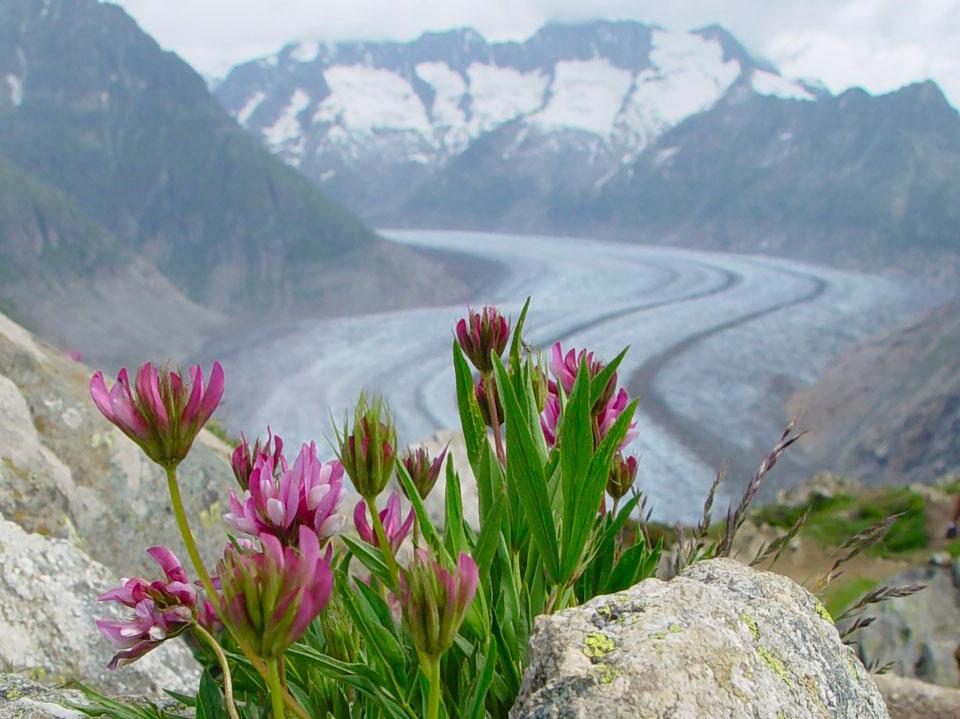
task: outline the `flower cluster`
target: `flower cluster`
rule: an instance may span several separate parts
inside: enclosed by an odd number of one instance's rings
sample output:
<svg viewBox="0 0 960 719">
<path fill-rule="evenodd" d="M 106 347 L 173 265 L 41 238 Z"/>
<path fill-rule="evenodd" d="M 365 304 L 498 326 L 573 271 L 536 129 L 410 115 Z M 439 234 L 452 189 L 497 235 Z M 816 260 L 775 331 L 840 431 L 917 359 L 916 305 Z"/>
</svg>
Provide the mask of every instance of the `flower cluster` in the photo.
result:
<svg viewBox="0 0 960 719">
<path fill-rule="evenodd" d="M 339 461 L 322 462 L 318 459 L 316 443 L 304 444 L 292 467 L 288 467 L 286 460 L 282 454 L 282 441 L 277 436 L 273 451 L 259 449 L 259 441 L 252 454 L 253 464 L 251 470 L 246 471 L 251 456 L 246 439 L 234 452 L 234 471 L 239 481 L 246 473 L 247 489 L 239 497 L 235 491 L 230 492 L 230 511 L 224 515 L 225 522 L 237 531 L 256 536 L 270 534 L 287 546 L 294 545 L 298 539 L 300 526 L 309 526 L 322 542 L 340 530 L 342 521 L 337 512 L 343 489 L 343 467 Z"/>
<path fill-rule="evenodd" d="M 120 371 L 116 383 L 108 391 L 102 371 L 95 372 L 90 384 L 90 392 L 94 402 L 103 415 L 140 446 L 148 457 L 164 467 L 175 467 L 187 455 L 197 434 L 210 417 L 220 402 L 224 386 L 224 374 L 219 361 L 213 364 L 209 384 L 205 387 L 203 373 L 199 366 L 190 367 L 188 380 L 178 371 L 160 370 L 148 362 L 138 370 L 135 382 L 132 388 L 125 368 Z"/>
<path fill-rule="evenodd" d="M 479 580 L 478 568 L 474 560 L 467 554 L 460 552 L 455 569 L 451 572 L 439 561 L 423 550 L 418 550 L 404 575 L 401 603 L 403 621 L 408 630 L 419 653 L 427 657 L 439 657 L 450 648 L 465 618 L 474 598 Z"/>
<path fill-rule="evenodd" d="M 297 546 L 283 546 L 277 538 L 269 534 L 261 534 L 259 540 L 261 547 L 259 551 L 233 545 L 228 546 L 218 567 L 221 590 L 221 615 L 230 631 L 260 657 L 267 659 L 278 659 L 291 644 L 298 640 L 327 604 L 333 584 L 333 576 L 330 566 L 332 547 L 328 547 L 325 555 L 321 557 L 320 542 L 315 532 L 301 524 L 298 534 Z"/>
<path fill-rule="evenodd" d="M 385 401 L 378 394 L 370 398 L 362 394 L 356 407 L 352 424 L 347 422 L 342 430 L 337 429 L 338 457 L 358 492 L 363 498 L 374 499 L 381 493 L 393 475 L 397 443 L 396 429 L 390 416 Z"/>
<path fill-rule="evenodd" d="M 124 584 L 101 595 L 99 601 L 115 601 L 132 610 L 134 615 L 125 620 L 101 619 L 95 622 L 100 631 L 113 642 L 118 650 L 108 666 L 113 669 L 135 661 L 168 639 L 178 636 L 198 622 L 198 617 L 202 614 L 205 621 L 211 621 L 210 605 L 199 601 L 197 590 L 190 581 L 175 555 L 165 547 L 155 546 L 146 551 L 160 566 L 166 578 L 151 582 L 139 577 L 129 578 Z"/>
<path fill-rule="evenodd" d="M 449 448 L 445 448 L 437 457 L 431 459 L 429 453 L 426 448 L 421 446 L 414 449 L 409 448 L 401 454 L 400 461 L 409 475 L 421 498 L 426 499 L 439 478 L 439 476 Z M 407 490 L 402 487 L 405 495 Z"/>
<path fill-rule="evenodd" d="M 509 324 L 506 319 L 495 307 L 486 306 L 479 312 L 469 308 L 467 318 L 460 319 L 456 326 L 456 337 L 464 353 L 482 375 L 487 376 L 493 371 L 492 355 L 502 356 L 509 338 Z"/>
<path fill-rule="evenodd" d="M 566 397 L 572 391 L 580 366 L 585 365 L 592 381 L 607 367 L 592 351 L 570 349 L 565 354 L 559 341 L 552 346 L 550 369 L 555 381 L 549 382 L 549 391 L 540 420 L 541 428 L 548 446 L 553 447 L 556 443 L 561 414 L 560 390 Z M 614 371 L 591 410 L 594 432 L 595 446 L 603 439 L 629 405 L 629 396 L 624 388 L 617 388 L 617 375 Z M 616 500 L 628 493 L 636 479 L 637 462 L 635 457 L 625 458 L 621 451 L 637 437 L 636 422 L 631 422 L 614 460 L 607 486 L 608 493 Z"/>
</svg>

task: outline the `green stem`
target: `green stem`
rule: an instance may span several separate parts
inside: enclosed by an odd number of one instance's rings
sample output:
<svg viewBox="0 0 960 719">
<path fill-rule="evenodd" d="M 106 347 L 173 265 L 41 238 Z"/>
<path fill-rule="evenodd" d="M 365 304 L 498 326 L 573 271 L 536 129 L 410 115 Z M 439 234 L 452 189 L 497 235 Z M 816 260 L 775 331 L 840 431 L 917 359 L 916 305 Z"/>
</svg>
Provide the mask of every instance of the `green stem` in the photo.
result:
<svg viewBox="0 0 960 719">
<path fill-rule="evenodd" d="M 500 429 L 500 425 L 498 413 L 496 408 L 495 385 L 492 374 L 484 375 L 482 380 L 484 385 L 490 419 L 495 442 L 496 454 L 500 464 L 505 464 L 505 454 Z"/>
<path fill-rule="evenodd" d="M 217 594 L 204 564 L 188 522 L 178 484 L 175 466 L 167 466 L 166 471 L 169 491 L 177 524 L 186 549 L 196 572 L 204 589 L 218 613 L 219 609 L 216 605 Z"/>
<path fill-rule="evenodd" d="M 386 560 L 393 584 L 392 590 L 395 592 L 400 592 L 400 576 L 399 567 L 394 556 L 392 548 L 388 541 L 376 504 L 376 498 L 364 498 L 370 512 L 371 518 L 378 543 L 382 553 Z"/>
<path fill-rule="evenodd" d="M 429 687 L 427 714 L 427 719 L 438 719 L 441 694 L 440 667 L 440 657 L 428 657 L 426 660 L 426 671 Z"/>
<path fill-rule="evenodd" d="M 197 623 L 193 628 L 194 633 L 205 641 L 211 648 L 214 652 L 222 669 L 224 680 L 224 690 L 227 709 L 230 719 L 239 719 L 233 696 L 232 675 L 226 658 L 221 647 L 213 636 Z"/>
<path fill-rule="evenodd" d="M 206 593 L 218 616 L 229 630 L 229 623 L 225 621 L 218 600 L 218 596 L 203 562 L 188 522 L 178 484 L 175 466 L 165 467 L 168 483 L 168 488 L 177 524 L 183 541 L 195 570 Z M 268 669 L 264 662 L 241 638 L 231 631 L 234 638 L 241 651 L 251 664 L 264 679 L 268 680 Z M 308 715 L 292 696 L 285 691 L 283 697 L 294 712 L 303 719 L 308 719 Z"/>
<path fill-rule="evenodd" d="M 276 659 L 271 659 L 267 661 L 267 677 L 268 685 L 271 697 L 272 713 L 273 719 L 284 719 L 284 694 L 280 678 L 278 667 L 278 663 Z"/>
</svg>

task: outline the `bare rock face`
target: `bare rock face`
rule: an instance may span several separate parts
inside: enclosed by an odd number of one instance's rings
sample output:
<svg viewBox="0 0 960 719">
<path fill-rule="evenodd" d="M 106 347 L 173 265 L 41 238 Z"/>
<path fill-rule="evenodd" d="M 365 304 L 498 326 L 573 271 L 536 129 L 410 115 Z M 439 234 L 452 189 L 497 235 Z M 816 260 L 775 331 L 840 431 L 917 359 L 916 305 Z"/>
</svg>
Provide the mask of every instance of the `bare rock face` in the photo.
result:
<svg viewBox="0 0 960 719">
<path fill-rule="evenodd" d="M 684 719 L 760 717 L 781 718 L 822 717 L 860 719 L 889 717 L 879 690 L 853 652 L 843 644 L 824 607 L 806 590 L 783 576 L 751 569 L 732 560 L 720 559 L 699 563 L 667 583 L 651 578 L 622 593 L 596 598 L 582 606 L 539 619 L 530 641 L 530 660 L 519 698 L 511 713 L 512 719 L 655 717 Z"/>
<path fill-rule="evenodd" d="M 196 686 L 199 667 L 181 640 L 168 642 L 136 662 L 116 671 L 109 671 L 106 667 L 113 653 L 112 646 L 95 627 L 94 618 L 118 615 L 115 603 L 105 604 L 97 601 L 97 596 L 120 583 L 118 578 L 104 566 L 90 559 L 67 540 L 51 539 L 29 533 L 0 515 L 0 671 L 27 672 L 34 678 L 50 684 L 77 679 L 94 688 L 112 693 L 160 695 L 163 689 L 189 691 Z"/>
<path fill-rule="evenodd" d="M 960 682 L 960 562 L 951 562 L 943 566 L 929 565 L 912 568 L 885 581 L 888 585 L 924 584 L 927 588 L 916 594 L 880 604 L 869 613 L 876 618 L 873 623 L 857 633 L 856 651 L 865 663 L 882 665 L 892 661 L 891 671 L 896 675 L 913 678 L 943 686 L 956 687 Z"/>
<path fill-rule="evenodd" d="M 873 677 L 883 696 L 892 719 L 954 719 L 960 716 L 960 690 L 933 685 L 917 680 L 889 674 L 883 674 Z"/>
<path fill-rule="evenodd" d="M 32 336 L 0 313 L 0 513 L 29 532 L 68 539 L 121 577 L 153 570 L 144 549 L 154 544 L 165 544 L 186 559 L 170 506 L 165 474 L 96 410 L 89 396 L 88 383 L 93 370 L 72 360 Z M 208 564 L 212 566 L 227 542 L 221 517 L 227 506 L 227 495 L 234 482 L 229 462 L 229 448 L 208 432 L 202 432 L 188 458 L 179 469 L 180 483 L 188 513 L 195 520 L 193 528 Z"/>
</svg>

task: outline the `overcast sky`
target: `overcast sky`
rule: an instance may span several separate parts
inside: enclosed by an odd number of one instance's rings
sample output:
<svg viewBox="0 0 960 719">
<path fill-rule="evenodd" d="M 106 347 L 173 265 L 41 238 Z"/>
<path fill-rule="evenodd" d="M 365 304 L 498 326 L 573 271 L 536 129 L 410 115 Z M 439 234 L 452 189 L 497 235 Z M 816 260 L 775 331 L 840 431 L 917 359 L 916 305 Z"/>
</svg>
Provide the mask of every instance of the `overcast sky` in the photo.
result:
<svg viewBox="0 0 960 719">
<path fill-rule="evenodd" d="M 835 93 L 856 84 L 875 92 L 889 91 L 912 81 L 934 78 L 956 106 L 960 106 L 960 0 L 656 0 L 352 0 L 117 0 L 161 45 L 176 51 L 207 77 L 222 76 L 233 64 L 274 52 L 288 42 L 299 40 L 410 39 L 425 31 L 472 26 L 491 40 L 524 39 L 548 21 L 576 21 L 594 18 L 635 19 L 682 30 L 719 22 L 737 36 L 752 53 L 772 61 L 787 75 L 821 80 Z"/>
</svg>

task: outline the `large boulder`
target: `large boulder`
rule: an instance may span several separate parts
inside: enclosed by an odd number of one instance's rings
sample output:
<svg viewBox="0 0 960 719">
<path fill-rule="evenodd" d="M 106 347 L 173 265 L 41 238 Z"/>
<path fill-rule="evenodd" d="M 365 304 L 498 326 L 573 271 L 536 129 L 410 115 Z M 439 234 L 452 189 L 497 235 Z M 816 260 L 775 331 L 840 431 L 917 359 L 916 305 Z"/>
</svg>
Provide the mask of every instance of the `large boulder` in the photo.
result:
<svg viewBox="0 0 960 719">
<path fill-rule="evenodd" d="M 46 684 L 78 680 L 93 688 L 113 693 L 129 693 L 159 696 L 165 688 L 191 692 L 196 686 L 200 668 L 181 640 L 168 642 L 136 662 L 116 671 L 109 671 L 106 667 L 113 653 L 112 646 L 95 627 L 94 618 L 118 615 L 116 603 L 103 604 L 97 601 L 97 596 L 120 583 L 110 570 L 86 556 L 69 541 L 28 534 L 18 524 L 5 520 L 0 514 L 0 672 L 24 672 Z"/>
<path fill-rule="evenodd" d="M 153 570 L 144 549 L 154 544 L 166 544 L 186 558 L 172 515 L 164 472 L 145 457 L 143 452 L 99 414 L 89 396 L 88 383 L 93 370 L 38 340 L 0 313 L 0 513 L 29 532 L 70 539 L 92 557 L 122 576 Z M 179 472 L 181 489 L 202 551 L 211 567 L 227 542 L 220 516 L 227 506 L 227 493 L 234 483 L 229 462 L 229 447 L 208 432 L 202 432 Z"/>
<path fill-rule="evenodd" d="M 930 683 L 951 687 L 960 685 L 960 562 L 950 562 L 943 566 L 932 564 L 913 568 L 884 581 L 888 585 L 925 584 L 926 588 L 921 592 L 907 597 L 895 599 L 877 606 L 869 613 L 876 618 L 873 623 L 857 633 L 856 650 L 866 665 L 892 663 L 891 671 L 900 676 L 916 678 Z"/>
<path fill-rule="evenodd" d="M 654 717 L 683 719 L 761 717 L 798 719 L 804 717 L 866 719 L 889 717 L 881 695 L 855 654 L 845 646 L 825 609 L 809 592 L 783 576 L 753 570 L 732 560 L 718 559 L 697 564 L 668 582 L 651 578 L 622 593 L 596 598 L 580 607 L 539 618 L 530 641 L 530 661 L 518 700 L 511 712 L 512 719 Z"/>
<path fill-rule="evenodd" d="M 891 719 L 955 719 L 960 716 L 960 690 L 947 688 L 926 683 L 916 679 L 906 678 L 887 673 L 876 675 L 874 679 L 885 700 Z"/>
</svg>

